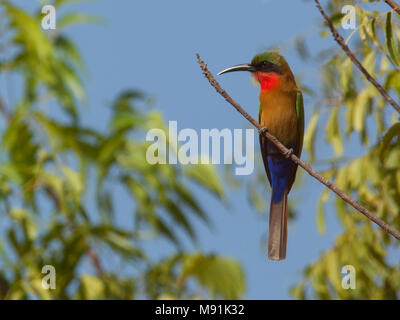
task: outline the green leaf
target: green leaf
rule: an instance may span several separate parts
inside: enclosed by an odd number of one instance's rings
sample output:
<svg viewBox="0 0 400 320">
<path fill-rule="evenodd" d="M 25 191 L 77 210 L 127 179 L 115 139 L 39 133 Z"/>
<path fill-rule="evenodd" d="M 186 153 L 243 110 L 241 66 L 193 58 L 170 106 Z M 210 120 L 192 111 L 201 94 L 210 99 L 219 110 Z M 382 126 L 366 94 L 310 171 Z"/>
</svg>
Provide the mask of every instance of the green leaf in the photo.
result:
<svg viewBox="0 0 400 320">
<path fill-rule="evenodd" d="M 101 299 L 104 297 L 105 291 L 105 286 L 103 282 L 100 278 L 93 276 L 94 275 L 85 274 L 80 277 L 80 282 L 79 295 L 81 299 L 86 299 L 90 300 L 97 299 Z"/>
<path fill-rule="evenodd" d="M 330 191 L 327 189 L 325 189 L 319 198 L 317 208 L 316 223 L 318 232 L 321 234 L 324 234 L 326 229 L 325 220 L 324 205 L 329 199 L 330 195 Z"/>
<path fill-rule="evenodd" d="M 348 57 L 343 63 L 340 72 L 340 84 L 343 91 L 345 94 L 350 88 L 350 86 L 353 79 L 353 63 Z"/>
<path fill-rule="evenodd" d="M 325 129 L 326 133 L 326 137 L 327 141 L 331 143 L 333 146 L 334 150 L 337 155 L 341 155 L 343 152 L 343 146 L 342 139 L 340 134 L 339 119 L 339 108 L 336 107 L 332 109 L 332 110 Z"/>
<path fill-rule="evenodd" d="M 108 231 L 104 237 L 104 240 L 114 249 L 118 252 L 131 259 L 134 258 L 143 258 L 144 256 L 140 249 L 135 245 L 129 237 L 125 236 L 122 235 L 112 231 Z"/>
<path fill-rule="evenodd" d="M 84 190 L 84 187 L 83 178 L 80 174 L 80 173 L 68 167 L 64 166 L 61 167 L 62 171 L 65 177 L 66 177 L 66 181 L 68 186 L 73 192 L 74 197 L 76 202 L 79 203 L 81 195 Z"/>
<path fill-rule="evenodd" d="M 292 287 L 291 286 L 290 293 L 295 299 L 300 300 L 304 300 L 306 299 L 305 290 L 305 281 L 301 281 L 300 283 Z"/>
<path fill-rule="evenodd" d="M 309 121 L 309 123 L 304 135 L 304 146 L 305 150 L 309 152 L 310 156 L 309 162 L 313 162 L 314 158 L 314 145 L 315 137 L 318 121 L 319 116 L 319 112 L 314 112 L 311 117 Z"/>
<path fill-rule="evenodd" d="M 340 271 L 339 260 L 337 254 L 334 250 L 327 252 L 325 259 L 326 259 L 327 275 L 327 277 L 336 290 L 342 290 Z"/>
<path fill-rule="evenodd" d="M 362 63 L 366 70 L 371 74 L 373 74 L 375 69 L 376 57 L 376 52 L 374 51 L 370 51 L 364 58 Z"/>
<path fill-rule="evenodd" d="M 67 37 L 61 35 L 56 38 L 55 43 L 59 55 L 65 55 L 62 57 L 70 60 L 68 61 L 73 61 L 76 65 L 78 68 L 83 69 L 85 68 L 83 61 L 79 52 L 74 43 L 67 38 Z"/>
<path fill-rule="evenodd" d="M 363 138 L 363 142 L 366 143 L 366 139 L 365 122 L 366 124 L 368 110 L 370 109 L 372 104 L 372 100 L 374 93 L 373 88 L 369 86 L 364 88 L 360 94 L 357 97 L 355 101 L 353 117 L 353 125 L 356 130 L 361 133 Z"/>
<path fill-rule="evenodd" d="M 15 38 L 14 42 L 21 44 L 26 52 L 29 58 L 33 58 L 43 62 L 45 65 L 45 61 L 53 56 L 52 46 L 49 40 L 42 31 L 40 25 L 40 21 L 34 18 L 21 9 L 7 2 L 2 2 L 7 11 L 7 15 L 10 19 L 10 23 L 16 32 Z"/>
<path fill-rule="evenodd" d="M 184 186 L 180 184 L 177 184 L 174 189 L 174 190 L 181 201 L 185 204 L 202 220 L 210 226 L 210 222 L 208 217 L 204 210 L 201 207 L 198 202 L 188 189 Z"/>
<path fill-rule="evenodd" d="M 176 225 L 180 226 L 185 230 L 192 240 L 196 240 L 196 236 L 194 230 L 192 226 L 181 209 L 175 202 L 168 199 L 164 199 L 163 201 L 163 205 L 164 205 L 167 211 L 172 218 Z"/>
<path fill-rule="evenodd" d="M 389 52 L 390 56 L 397 67 L 399 64 L 398 57 L 394 50 L 394 46 L 393 41 L 394 43 L 392 28 L 392 11 L 389 11 L 386 16 L 385 34 L 386 40 L 386 45 Z"/>
<path fill-rule="evenodd" d="M 400 141 L 400 123 L 396 123 L 386 132 L 382 140 L 380 147 L 379 157 L 381 162 L 384 162 L 384 159 L 389 146 L 393 139 L 397 136 L 398 138 L 398 144 Z"/>
<path fill-rule="evenodd" d="M 199 283 L 208 289 L 213 298 L 222 297 L 225 299 L 237 299 L 241 297 L 245 289 L 244 275 L 241 266 L 233 259 L 215 256 L 211 255 L 205 256 L 199 253 L 185 257 L 184 263 L 179 280 L 178 280 L 181 285 L 190 277 L 194 277 Z"/>
<path fill-rule="evenodd" d="M 36 238 L 37 232 L 36 226 L 34 221 L 27 211 L 25 209 L 19 208 L 14 208 L 10 210 L 9 215 L 19 224 L 24 227 L 27 236 L 30 241 L 32 241 Z"/>
<path fill-rule="evenodd" d="M 210 164 L 200 164 L 198 165 L 185 165 L 183 168 L 184 175 L 194 181 L 198 183 L 198 184 L 212 192 L 220 198 L 224 197 L 222 186 L 220 182 L 219 178 L 214 166 Z"/>
</svg>

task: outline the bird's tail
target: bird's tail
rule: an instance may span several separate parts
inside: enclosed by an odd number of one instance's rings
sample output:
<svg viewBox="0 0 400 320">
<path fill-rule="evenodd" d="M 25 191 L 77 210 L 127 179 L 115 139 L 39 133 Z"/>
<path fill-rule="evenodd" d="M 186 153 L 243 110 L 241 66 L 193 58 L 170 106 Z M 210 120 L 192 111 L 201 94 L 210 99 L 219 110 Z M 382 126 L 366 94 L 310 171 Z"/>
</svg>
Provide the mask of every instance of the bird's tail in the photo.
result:
<svg viewBox="0 0 400 320">
<path fill-rule="evenodd" d="M 274 260 L 281 260 L 285 259 L 286 255 L 287 231 L 287 192 L 285 192 L 280 202 L 276 203 L 273 202 L 273 197 L 271 197 L 269 224 L 268 249 L 268 253 L 269 259 Z"/>
</svg>

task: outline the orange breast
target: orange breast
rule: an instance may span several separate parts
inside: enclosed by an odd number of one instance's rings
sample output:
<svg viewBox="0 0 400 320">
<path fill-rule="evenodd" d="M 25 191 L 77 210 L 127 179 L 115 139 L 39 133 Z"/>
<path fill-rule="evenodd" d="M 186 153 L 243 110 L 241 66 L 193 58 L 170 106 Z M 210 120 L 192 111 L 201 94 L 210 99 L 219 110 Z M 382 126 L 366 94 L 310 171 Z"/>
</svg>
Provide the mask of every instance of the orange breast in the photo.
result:
<svg viewBox="0 0 400 320">
<path fill-rule="evenodd" d="M 272 134 L 278 138 L 282 143 L 286 144 L 297 141 L 297 123 L 296 100 L 296 92 L 294 91 L 284 92 L 280 90 L 272 90 L 270 91 L 260 91 L 260 98 L 261 110 L 260 119 L 261 125 L 265 126 L 269 131 Z"/>
</svg>

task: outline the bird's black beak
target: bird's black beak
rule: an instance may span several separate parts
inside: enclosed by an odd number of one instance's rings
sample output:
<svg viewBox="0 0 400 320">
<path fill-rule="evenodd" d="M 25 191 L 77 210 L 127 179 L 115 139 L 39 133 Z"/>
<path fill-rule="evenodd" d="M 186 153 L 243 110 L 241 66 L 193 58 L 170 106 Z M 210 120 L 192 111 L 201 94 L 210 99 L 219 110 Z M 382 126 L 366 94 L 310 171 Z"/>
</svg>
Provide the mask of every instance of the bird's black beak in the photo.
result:
<svg viewBox="0 0 400 320">
<path fill-rule="evenodd" d="M 217 74 L 220 75 L 226 73 L 238 71 L 247 71 L 252 72 L 256 71 L 256 69 L 253 65 L 249 64 L 243 64 L 239 65 L 233 66 L 223 70 Z"/>
</svg>

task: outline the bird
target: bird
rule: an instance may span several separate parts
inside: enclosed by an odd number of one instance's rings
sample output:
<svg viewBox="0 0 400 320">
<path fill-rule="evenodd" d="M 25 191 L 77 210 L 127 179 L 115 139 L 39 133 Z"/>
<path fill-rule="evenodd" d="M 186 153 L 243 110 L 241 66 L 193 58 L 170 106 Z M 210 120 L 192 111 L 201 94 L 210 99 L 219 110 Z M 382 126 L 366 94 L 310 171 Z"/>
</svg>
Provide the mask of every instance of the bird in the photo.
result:
<svg viewBox="0 0 400 320">
<path fill-rule="evenodd" d="M 259 102 L 259 123 L 264 128 L 260 132 L 259 141 L 264 166 L 271 189 L 271 195 L 269 217 L 268 248 L 268 259 L 273 260 L 282 260 L 286 259 L 287 235 L 287 199 L 296 177 L 297 165 L 289 157 L 293 153 L 300 158 L 303 144 L 304 128 L 304 112 L 302 91 L 297 86 L 293 73 L 284 57 L 278 51 L 266 51 L 255 55 L 250 64 L 242 64 L 227 68 L 217 74 L 220 75 L 231 72 L 242 71 L 249 71 L 260 85 Z M 263 135 L 263 130 L 267 130 L 288 148 L 289 152 L 283 153 Z"/>
</svg>

